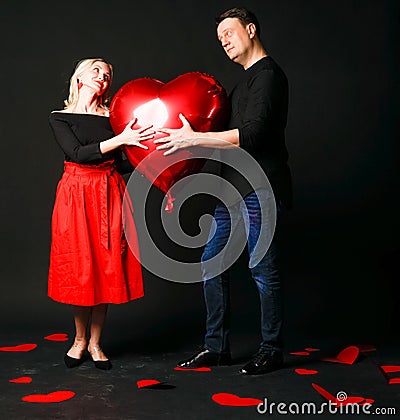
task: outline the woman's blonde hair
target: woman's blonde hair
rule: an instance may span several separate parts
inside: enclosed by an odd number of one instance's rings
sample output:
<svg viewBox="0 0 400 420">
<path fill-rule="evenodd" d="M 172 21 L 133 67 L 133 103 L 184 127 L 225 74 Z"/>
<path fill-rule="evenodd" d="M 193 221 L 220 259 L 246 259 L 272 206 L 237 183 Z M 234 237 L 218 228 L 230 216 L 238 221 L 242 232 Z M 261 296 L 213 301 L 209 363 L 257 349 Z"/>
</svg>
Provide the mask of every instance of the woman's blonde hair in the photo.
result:
<svg viewBox="0 0 400 420">
<path fill-rule="evenodd" d="M 110 100 L 109 92 L 113 76 L 113 69 L 112 65 L 101 58 L 89 58 L 80 60 L 76 66 L 74 71 L 70 79 L 69 98 L 63 102 L 65 105 L 64 110 L 72 107 L 77 104 L 79 92 L 78 81 L 80 76 L 83 72 L 87 70 L 96 62 L 100 62 L 104 63 L 109 67 L 110 71 L 110 82 L 107 89 L 99 99 L 99 107 L 103 109 L 108 110 L 108 104 Z"/>
</svg>

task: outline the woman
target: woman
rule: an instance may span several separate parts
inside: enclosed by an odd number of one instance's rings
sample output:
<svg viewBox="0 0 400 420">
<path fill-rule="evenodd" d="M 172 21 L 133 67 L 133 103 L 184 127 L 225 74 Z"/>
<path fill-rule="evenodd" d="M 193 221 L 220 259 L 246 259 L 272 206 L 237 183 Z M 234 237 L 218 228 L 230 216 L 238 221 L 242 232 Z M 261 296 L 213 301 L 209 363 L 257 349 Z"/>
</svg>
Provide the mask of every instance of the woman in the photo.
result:
<svg viewBox="0 0 400 420">
<path fill-rule="evenodd" d="M 80 60 L 71 78 L 69 96 L 64 109 L 50 113 L 49 121 L 55 137 L 65 156 L 64 172 L 58 185 L 52 219 L 52 238 L 49 273 L 48 293 L 51 298 L 59 302 L 73 305 L 76 334 L 73 345 L 65 355 L 64 360 L 67 367 L 75 367 L 83 362 L 85 351 L 89 352 L 97 368 L 106 370 L 111 368 L 111 363 L 100 347 L 100 339 L 109 303 L 123 303 L 143 296 L 143 288 L 141 266 L 128 246 L 125 235 L 129 235 L 129 246 L 137 246 L 137 239 L 132 217 L 132 209 L 128 200 L 123 201 L 125 184 L 120 172 L 129 172 L 129 162 L 123 161 L 120 146 L 127 145 L 148 148 L 139 142 L 153 138 L 154 132 L 148 127 L 133 131 L 134 120 L 130 122 L 121 134 L 115 136 L 109 123 L 107 102 L 112 76 L 112 65 L 99 58 Z M 130 208 L 122 212 L 122 202 Z"/>
</svg>

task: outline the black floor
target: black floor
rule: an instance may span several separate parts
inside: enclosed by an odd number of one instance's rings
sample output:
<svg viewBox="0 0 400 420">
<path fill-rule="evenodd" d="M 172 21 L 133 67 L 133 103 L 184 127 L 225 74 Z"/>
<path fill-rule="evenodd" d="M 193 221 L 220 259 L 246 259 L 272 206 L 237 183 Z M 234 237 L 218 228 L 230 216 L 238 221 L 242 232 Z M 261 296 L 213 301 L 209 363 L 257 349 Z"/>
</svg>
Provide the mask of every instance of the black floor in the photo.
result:
<svg viewBox="0 0 400 420">
<path fill-rule="evenodd" d="M 104 349 L 113 361 L 112 371 L 99 371 L 89 360 L 76 369 L 67 369 L 63 363 L 63 354 L 71 343 L 45 340 L 45 336 L 54 333 L 71 333 L 71 331 L 51 331 L 45 329 L 32 332 L 19 330 L 14 332 L 0 335 L 0 347 L 34 343 L 38 347 L 28 352 L 10 352 L 0 351 L 0 418 L 11 419 L 226 419 L 284 418 L 285 414 L 278 414 L 277 403 L 286 403 L 280 410 L 300 410 L 309 410 L 300 403 L 314 403 L 317 411 L 324 410 L 320 418 L 330 418 L 329 406 L 320 406 L 327 400 L 317 392 L 311 384 L 316 384 L 335 396 L 342 390 L 350 397 L 362 397 L 366 400 L 374 399 L 371 414 L 378 408 L 387 413 L 392 409 L 396 409 L 396 415 L 380 415 L 379 418 L 398 418 L 400 411 L 400 384 L 390 384 L 380 368 L 383 364 L 400 366 L 400 345 L 390 340 L 378 344 L 375 351 L 361 353 L 353 365 L 337 364 L 319 360 L 322 356 L 336 356 L 340 350 L 351 345 L 369 344 L 375 346 L 376 343 L 355 343 L 332 336 L 288 344 L 285 354 L 286 363 L 283 369 L 266 375 L 251 377 L 239 375 L 238 369 L 257 347 L 257 337 L 243 335 L 234 337 L 232 343 L 234 366 L 212 368 L 210 372 L 179 371 L 173 370 L 177 361 L 190 355 L 196 347 L 169 342 L 167 337 L 136 340 L 134 334 L 121 338 L 121 333 L 110 328 L 104 343 Z M 212 396 L 220 393 L 226 393 L 267 402 L 272 414 L 262 414 L 257 411 L 257 406 L 223 406 L 214 401 Z M 22 401 L 23 396 L 35 394 L 47 394 L 56 391 L 71 391 L 76 394 L 71 399 L 56 403 L 39 403 Z M 156 387 L 138 388 L 137 382 L 142 380 L 155 380 L 161 382 Z M 306 356 L 290 355 L 291 352 L 303 351 L 308 347 L 319 349 Z M 31 383 L 13 383 L 8 381 L 22 377 L 32 377 Z M 317 370 L 318 374 L 302 375 L 296 373 L 295 369 Z M 291 414 L 286 415 L 313 418 L 319 414 Z M 400 377 L 400 372 L 388 374 L 392 377 Z M 370 418 L 363 414 L 359 414 L 356 418 Z"/>
</svg>

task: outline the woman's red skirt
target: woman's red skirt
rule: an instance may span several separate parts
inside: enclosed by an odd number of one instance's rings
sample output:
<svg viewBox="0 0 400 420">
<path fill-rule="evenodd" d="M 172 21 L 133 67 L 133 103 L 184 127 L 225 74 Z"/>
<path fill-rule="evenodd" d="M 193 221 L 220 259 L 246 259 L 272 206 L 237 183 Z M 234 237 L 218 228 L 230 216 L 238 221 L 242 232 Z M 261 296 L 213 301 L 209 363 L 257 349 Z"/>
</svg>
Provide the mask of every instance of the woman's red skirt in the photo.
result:
<svg viewBox="0 0 400 420">
<path fill-rule="evenodd" d="M 81 306 L 91 306 L 103 303 L 112 303 L 119 304 L 144 296 L 141 265 L 137 258 L 139 256 L 137 236 L 133 218 L 133 208 L 128 196 L 123 200 L 126 185 L 124 179 L 116 170 L 113 162 L 105 162 L 98 165 L 82 165 L 65 161 L 64 172 L 57 188 L 52 220 L 52 237 L 48 286 L 48 295 L 56 301 Z"/>
</svg>

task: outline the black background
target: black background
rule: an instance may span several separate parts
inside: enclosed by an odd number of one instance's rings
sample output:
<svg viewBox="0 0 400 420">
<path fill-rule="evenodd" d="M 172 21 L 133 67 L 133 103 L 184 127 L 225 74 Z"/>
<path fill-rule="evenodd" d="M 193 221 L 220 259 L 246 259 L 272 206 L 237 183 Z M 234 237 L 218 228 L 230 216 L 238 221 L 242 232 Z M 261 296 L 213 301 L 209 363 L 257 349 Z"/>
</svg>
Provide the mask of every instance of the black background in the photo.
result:
<svg viewBox="0 0 400 420">
<path fill-rule="evenodd" d="M 286 338 L 310 336 L 346 337 L 350 340 L 388 340 L 399 332 L 399 296 L 396 292 L 397 281 L 399 192 L 397 171 L 399 129 L 398 2 L 379 0 L 270 0 L 266 1 L 247 1 L 245 5 L 258 16 L 262 27 L 261 38 L 268 51 L 285 70 L 290 84 L 290 105 L 287 140 L 295 189 L 295 208 L 286 215 L 283 236 L 284 275 L 286 302 Z M 0 19 L 2 63 L 0 70 L 2 85 L 1 118 L 1 275 L 0 314 L 3 331 L 42 328 L 52 331 L 73 326 L 69 307 L 53 302 L 46 296 L 51 214 L 56 186 L 62 171 L 63 157 L 51 135 L 47 120 L 50 110 L 61 108 L 67 94 L 68 80 L 74 65 L 81 58 L 100 56 L 111 62 L 115 69 L 113 92 L 128 81 L 140 77 L 153 77 L 166 82 L 189 70 L 211 73 L 230 91 L 243 69 L 228 60 L 216 39 L 214 16 L 236 4 L 226 1 L 109 1 L 99 0 L 95 2 L 8 2 L 2 5 Z M 138 301 L 111 308 L 109 320 L 110 329 L 148 341 L 165 339 L 177 345 L 193 340 L 201 341 L 204 321 L 204 306 L 200 284 L 186 285 L 176 284 L 145 274 L 146 297 Z M 232 284 L 233 330 L 258 335 L 258 298 L 243 257 L 235 267 Z"/>
</svg>

